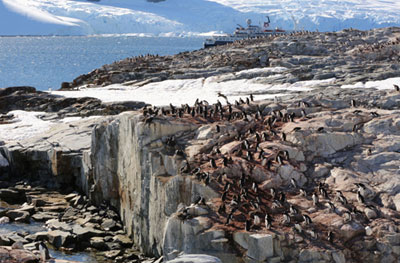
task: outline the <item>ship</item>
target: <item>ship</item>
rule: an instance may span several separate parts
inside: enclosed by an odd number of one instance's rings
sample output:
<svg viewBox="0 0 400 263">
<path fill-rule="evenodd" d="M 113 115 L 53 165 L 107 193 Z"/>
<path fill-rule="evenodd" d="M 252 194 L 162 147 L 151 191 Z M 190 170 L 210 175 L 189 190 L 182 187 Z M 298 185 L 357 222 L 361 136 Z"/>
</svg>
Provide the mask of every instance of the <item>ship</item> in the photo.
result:
<svg viewBox="0 0 400 263">
<path fill-rule="evenodd" d="M 214 46 L 223 45 L 234 42 L 240 40 L 252 38 L 264 37 L 266 36 L 280 34 L 286 34 L 292 32 L 292 31 L 285 30 L 277 28 L 275 29 L 269 29 L 270 24 L 270 20 L 267 15 L 267 21 L 263 23 L 263 26 L 253 25 L 251 19 L 247 19 L 246 23 L 248 24 L 246 28 L 238 24 L 238 26 L 235 30 L 233 34 L 226 34 L 218 36 L 214 36 L 205 40 L 204 44 L 204 48 L 212 47 Z"/>
</svg>

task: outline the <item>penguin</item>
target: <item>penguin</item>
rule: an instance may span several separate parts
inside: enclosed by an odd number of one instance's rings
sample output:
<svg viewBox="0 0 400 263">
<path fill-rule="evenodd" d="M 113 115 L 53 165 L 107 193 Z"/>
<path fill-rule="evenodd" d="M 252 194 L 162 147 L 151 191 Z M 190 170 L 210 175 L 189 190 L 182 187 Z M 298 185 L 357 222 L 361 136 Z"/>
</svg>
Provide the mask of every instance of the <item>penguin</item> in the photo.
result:
<svg viewBox="0 0 400 263">
<path fill-rule="evenodd" d="M 258 193 L 258 184 L 255 182 L 253 182 L 252 187 L 253 191 L 256 193 Z"/>
<path fill-rule="evenodd" d="M 284 225 L 290 225 L 291 221 L 291 218 L 289 214 L 285 213 L 283 214 L 282 223 Z"/>
<path fill-rule="evenodd" d="M 278 163 L 278 164 L 283 165 L 283 161 L 281 156 L 279 154 L 275 156 L 277 157 L 275 158 Z"/>
<path fill-rule="evenodd" d="M 229 160 L 227 157 L 223 156 L 223 166 L 226 167 L 228 166 Z"/>
<path fill-rule="evenodd" d="M 255 226 L 259 226 L 261 224 L 261 220 L 259 216 L 256 214 L 254 216 L 253 225 Z"/>
<path fill-rule="evenodd" d="M 311 219 L 308 215 L 305 214 L 302 216 L 306 225 L 308 225 L 312 224 L 312 220 Z"/>
<path fill-rule="evenodd" d="M 278 200 L 274 200 L 272 204 L 272 208 L 278 208 L 282 207 L 282 205 L 280 201 Z"/>
<path fill-rule="evenodd" d="M 324 127 L 319 127 L 317 130 L 318 133 L 320 133 L 324 132 Z"/>
<path fill-rule="evenodd" d="M 253 94 L 250 94 L 250 99 L 253 103 L 254 100 L 254 98 Z"/>
<path fill-rule="evenodd" d="M 265 132 L 263 132 L 263 137 L 264 141 L 267 141 L 268 139 L 268 134 Z"/>
<path fill-rule="evenodd" d="M 334 212 L 336 208 L 334 204 L 333 203 L 329 201 L 328 203 L 329 209 L 331 212 Z"/>
<path fill-rule="evenodd" d="M 329 197 L 327 192 L 324 188 L 320 187 L 322 188 L 319 188 L 319 191 L 323 198 L 328 199 L 329 199 Z"/>
<path fill-rule="evenodd" d="M 296 223 L 294 226 L 294 230 L 301 234 L 303 231 L 303 229 L 300 224 Z"/>
<path fill-rule="evenodd" d="M 282 133 L 282 137 L 281 135 L 282 141 L 286 141 L 286 135 L 283 131 Z"/>
<path fill-rule="evenodd" d="M 304 109 L 301 110 L 302 116 L 304 118 L 308 117 L 307 116 L 307 115 Z"/>
<path fill-rule="evenodd" d="M 277 193 L 275 189 L 273 188 L 271 188 L 270 191 L 270 193 L 273 199 L 276 199 L 277 195 Z"/>
<path fill-rule="evenodd" d="M 297 127 L 293 128 L 292 132 L 296 132 L 301 130 L 301 127 Z"/>
<path fill-rule="evenodd" d="M 304 197 L 307 197 L 307 192 L 302 188 L 300 188 L 299 191 L 300 191 L 300 195 Z"/>
<path fill-rule="evenodd" d="M 221 201 L 224 202 L 225 201 L 227 196 L 227 192 L 223 192 L 222 196 L 221 197 Z"/>
<path fill-rule="evenodd" d="M 217 95 L 219 97 L 221 97 L 225 99 L 226 100 L 228 100 L 227 96 L 223 94 L 220 92 L 218 92 Z"/>
<path fill-rule="evenodd" d="M 206 186 L 209 185 L 211 178 L 209 173 L 206 173 L 206 175 L 204 179 L 204 183 Z"/>
<path fill-rule="evenodd" d="M 228 192 L 231 186 L 232 185 L 228 182 L 226 182 L 224 186 L 224 187 L 223 191 L 226 192 Z"/>
<path fill-rule="evenodd" d="M 210 161 L 210 163 L 211 167 L 215 169 L 216 167 L 217 169 L 217 166 L 215 160 L 211 158 Z"/>
<path fill-rule="evenodd" d="M 271 229 L 273 220 L 271 216 L 268 214 L 266 214 L 265 219 L 265 225 L 266 229 L 269 229 L 267 230 Z"/>
<path fill-rule="evenodd" d="M 265 153 L 263 149 L 262 148 L 258 155 L 258 159 L 261 160 L 263 157 L 264 153 Z"/>
<path fill-rule="evenodd" d="M 317 206 L 319 202 L 319 199 L 317 194 L 315 193 L 313 193 L 312 198 L 314 207 L 315 206 Z"/>
<path fill-rule="evenodd" d="M 230 222 L 233 218 L 233 212 L 229 213 L 231 214 L 228 214 L 225 225 L 229 225 Z"/>
<path fill-rule="evenodd" d="M 290 214 L 294 215 L 298 214 L 298 210 L 291 204 L 290 205 L 290 209 L 289 207 Z"/>
<path fill-rule="evenodd" d="M 223 214 L 226 213 L 226 207 L 224 203 L 222 203 L 219 208 L 218 211 L 219 214 Z"/>
<path fill-rule="evenodd" d="M 220 131 L 220 126 L 218 125 L 216 125 L 216 132 L 219 133 L 220 133 L 221 129 Z"/>
<path fill-rule="evenodd" d="M 194 168 L 191 172 L 192 175 L 198 175 L 196 174 L 200 173 L 201 169 L 198 167 L 196 168 Z"/>
<path fill-rule="evenodd" d="M 398 85 L 394 84 L 393 85 L 393 86 L 395 90 L 395 91 L 399 92 L 400 91 L 400 87 Z"/>
<path fill-rule="evenodd" d="M 286 201 L 286 196 L 282 191 L 279 196 L 279 200 L 281 203 L 285 203 Z"/>
<path fill-rule="evenodd" d="M 351 107 L 355 108 L 356 106 L 356 101 L 353 99 L 351 99 Z"/>
<path fill-rule="evenodd" d="M 296 189 L 298 188 L 297 182 L 296 182 L 295 178 L 291 178 L 290 182 L 293 188 Z"/>
<path fill-rule="evenodd" d="M 248 232 L 250 232 L 251 228 L 251 221 L 250 220 L 246 220 L 245 225 L 245 230 Z"/>
<path fill-rule="evenodd" d="M 246 159 L 250 162 L 254 160 L 254 158 L 251 152 L 249 150 L 246 155 Z"/>
<path fill-rule="evenodd" d="M 351 213 L 350 213 L 346 211 L 346 212 L 343 213 L 343 215 L 345 222 L 349 222 L 352 221 L 352 217 Z"/>
<path fill-rule="evenodd" d="M 364 204 L 365 204 L 365 200 L 364 197 L 358 189 L 357 194 L 357 199 L 359 203 Z"/>
<path fill-rule="evenodd" d="M 333 243 L 334 237 L 334 233 L 332 231 L 328 231 L 327 238 L 327 240 L 331 243 Z"/>
<path fill-rule="evenodd" d="M 38 244 L 41 260 L 42 262 L 46 262 L 46 260 L 50 259 L 50 254 L 48 248 L 44 242 L 42 241 L 41 240 L 39 244 Z"/>
</svg>

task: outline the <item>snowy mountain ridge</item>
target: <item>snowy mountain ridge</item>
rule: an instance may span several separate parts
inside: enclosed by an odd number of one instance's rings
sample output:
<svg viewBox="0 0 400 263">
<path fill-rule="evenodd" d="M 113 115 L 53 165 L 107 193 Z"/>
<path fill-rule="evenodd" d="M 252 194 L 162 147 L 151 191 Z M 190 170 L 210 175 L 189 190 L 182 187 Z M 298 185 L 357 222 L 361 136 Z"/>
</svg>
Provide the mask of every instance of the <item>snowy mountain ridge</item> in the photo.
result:
<svg viewBox="0 0 400 263">
<path fill-rule="evenodd" d="M 273 0 L 192 0 L 188 1 L 178 0 L 169 0 L 158 2 L 142 0 L 133 1 L 125 0 L 105 0 L 97 1 L 75 0 L 0 0 L 0 35 L 82 35 L 105 34 L 130 34 L 128 33 L 159 35 L 187 35 L 203 33 L 212 31 L 219 32 L 232 32 L 236 24 L 244 24 L 247 18 L 251 18 L 255 24 L 263 21 L 266 15 L 270 15 L 272 22 L 271 26 L 289 29 L 298 29 L 326 31 L 334 31 L 351 27 L 361 29 L 367 29 L 388 26 L 400 26 L 400 2 L 393 0 L 371 0 L 367 2 L 360 0 L 282 0 L 278 2 Z"/>
</svg>

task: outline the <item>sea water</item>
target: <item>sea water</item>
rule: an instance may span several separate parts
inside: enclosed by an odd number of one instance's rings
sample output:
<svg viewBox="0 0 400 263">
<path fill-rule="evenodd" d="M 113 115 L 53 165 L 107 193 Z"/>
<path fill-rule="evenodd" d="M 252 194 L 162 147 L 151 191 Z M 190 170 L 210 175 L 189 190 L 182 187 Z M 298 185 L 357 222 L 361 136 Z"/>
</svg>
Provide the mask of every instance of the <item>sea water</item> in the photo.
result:
<svg viewBox="0 0 400 263">
<path fill-rule="evenodd" d="M 129 57 L 148 54 L 170 55 L 185 51 L 189 51 L 201 48 L 205 38 L 195 37 L 191 38 L 187 37 L 183 38 L 179 37 L 148 37 L 126 36 L 36 36 L 28 37 L 24 36 L 22 37 L 0 37 L 0 88 L 25 85 L 34 87 L 40 90 L 58 89 L 64 81 L 70 82 L 79 75 L 87 73 L 106 64 Z"/>
</svg>

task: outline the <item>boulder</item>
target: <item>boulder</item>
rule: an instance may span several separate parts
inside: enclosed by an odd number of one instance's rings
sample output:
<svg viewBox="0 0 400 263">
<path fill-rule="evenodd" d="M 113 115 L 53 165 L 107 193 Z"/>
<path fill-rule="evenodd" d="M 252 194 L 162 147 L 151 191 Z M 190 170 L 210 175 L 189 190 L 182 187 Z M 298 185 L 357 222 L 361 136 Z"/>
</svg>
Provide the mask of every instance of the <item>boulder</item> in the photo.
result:
<svg viewBox="0 0 400 263">
<path fill-rule="evenodd" d="M 0 200 L 2 200 L 8 203 L 13 204 L 22 203 L 26 201 L 26 197 L 24 193 L 16 190 L 8 189 L 0 189 Z"/>
<path fill-rule="evenodd" d="M 16 209 L 18 210 L 11 210 L 6 213 L 6 216 L 10 218 L 13 221 L 24 222 L 29 223 L 30 217 L 30 213 L 27 211 L 23 211 Z"/>
<path fill-rule="evenodd" d="M 248 257 L 256 260 L 261 262 L 266 260 L 274 255 L 274 248 L 273 239 L 272 235 L 266 234 L 253 234 L 248 237 L 248 249 L 246 255 Z"/>
<path fill-rule="evenodd" d="M 76 239 L 75 238 L 71 233 L 63 231 L 57 230 L 52 230 L 54 231 L 49 231 L 47 234 L 49 243 L 50 243 L 55 247 L 58 249 L 62 247 L 74 247 Z"/>
</svg>

